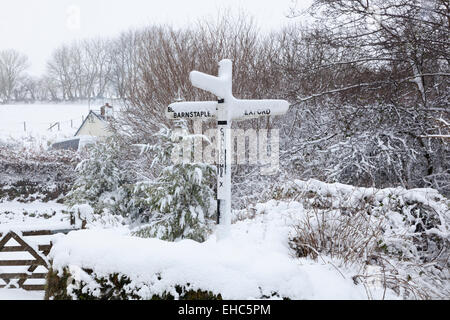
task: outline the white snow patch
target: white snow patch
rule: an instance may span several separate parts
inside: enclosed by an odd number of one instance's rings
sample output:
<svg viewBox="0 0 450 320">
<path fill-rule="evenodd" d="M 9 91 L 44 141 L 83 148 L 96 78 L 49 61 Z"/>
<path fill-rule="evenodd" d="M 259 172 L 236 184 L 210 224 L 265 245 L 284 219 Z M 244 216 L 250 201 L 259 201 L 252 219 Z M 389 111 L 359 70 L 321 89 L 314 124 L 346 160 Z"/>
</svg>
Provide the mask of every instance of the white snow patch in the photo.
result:
<svg viewBox="0 0 450 320">
<path fill-rule="evenodd" d="M 28 203 L 23 203 L 15 200 L 13 201 L 8 201 L 0 202 L 0 233 L 4 233 L 10 230 L 26 231 L 31 230 L 44 230 L 65 229 L 70 228 L 70 216 L 62 212 L 68 208 L 65 205 L 57 203 L 53 201 L 46 202 L 36 201 Z"/>
<path fill-rule="evenodd" d="M 49 256 L 53 261 L 53 267 L 60 271 L 68 266 L 79 280 L 89 281 L 80 268 L 90 268 L 99 276 L 117 272 L 128 276 L 136 286 L 142 288 L 139 293 L 144 299 L 170 290 L 176 285 L 183 285 L 190 283 L 192 289 L 200 289 L 222 294 L 223 299 L 256 299 L 265 296 L 270 298 L 275 291 L 281 297 L 288 297 L 292 299 L 367 299 L 364 289 L 361 285 L 355 285 L 350 276 L 346 277 L 329 264 L 303 259 L 296 259 L 290 255 L 287 240 L 291 216 L 302 214 L 303 209 L 300 203 L 295 202 L 289 203 L 271 201 L 264 205 L 265 213 L 261 212 L 255 219 L 240 221 L 232 225 L 231 238 L 219 241 L 214 234 L 204 244 L 189 240 L 182 240 L 178 242 L 169 242 L 156 239 L 144 239 L 130 236 L 123 232 L 95 229 L 70 232 L 67 236 L 58 238 Z M 160 276 L 161 280 L 156 280 L 156 275 Z"/>
<path fill-rule="evenodd" d="M 21 289 L 0 289 L 0 300 L 43 300 L 45 292 L 43 291 L 28 291 Z"/>
</svg>

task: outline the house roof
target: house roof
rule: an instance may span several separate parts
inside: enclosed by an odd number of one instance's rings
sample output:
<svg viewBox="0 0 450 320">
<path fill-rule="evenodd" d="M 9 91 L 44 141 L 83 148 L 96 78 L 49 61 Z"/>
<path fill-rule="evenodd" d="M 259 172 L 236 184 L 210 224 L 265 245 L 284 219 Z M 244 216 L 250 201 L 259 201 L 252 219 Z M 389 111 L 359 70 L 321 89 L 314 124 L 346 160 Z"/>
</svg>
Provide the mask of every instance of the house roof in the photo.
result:
<svg viewBox="0 0 450 320">
<path fill-rule="evenodd" d="M 61 141 L 58 141 L 54 143 L 51 145 L 51 149 L 67 149 L 78 150 L 80 139 L 81 138 L 77 137 L 75 138 L 65 139 Z"/>
<path fill-rule="evenodd" d="M 105 122 L 105 120 L 99 115 L 93 111 L 91 110 L 80 126 L 76 132 L 74 136 L 78 136 L 77 135 L 88 119 L 91 114 L 92 114 L 98 119 L 103 122 Z"/>
</svg>

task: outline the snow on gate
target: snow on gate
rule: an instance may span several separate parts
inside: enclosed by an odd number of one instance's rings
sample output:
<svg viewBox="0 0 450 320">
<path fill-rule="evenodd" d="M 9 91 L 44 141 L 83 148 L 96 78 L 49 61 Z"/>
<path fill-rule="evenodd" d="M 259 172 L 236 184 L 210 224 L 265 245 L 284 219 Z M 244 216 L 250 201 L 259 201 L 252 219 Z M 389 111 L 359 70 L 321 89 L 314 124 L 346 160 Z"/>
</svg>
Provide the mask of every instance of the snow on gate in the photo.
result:
<svg viewBox="0 0 450 320">
<path fill-rule="evenodd" d="M 47 257 L 51 249 L 52 245 L 50 236 L 61 233 L 67 234 L 67 233 L 76 229 L 70 229 L 48 230 L 12 231 L 0 233 L 0 288 L 15 289 L 21 289 L 34 291 L 39 290 L 44 290 L 45 286 L 45 279 L 47 275 L 49 267 L 49 263 Z M 29 237 L 35 238 L 32 241 Z"/>
</svg>

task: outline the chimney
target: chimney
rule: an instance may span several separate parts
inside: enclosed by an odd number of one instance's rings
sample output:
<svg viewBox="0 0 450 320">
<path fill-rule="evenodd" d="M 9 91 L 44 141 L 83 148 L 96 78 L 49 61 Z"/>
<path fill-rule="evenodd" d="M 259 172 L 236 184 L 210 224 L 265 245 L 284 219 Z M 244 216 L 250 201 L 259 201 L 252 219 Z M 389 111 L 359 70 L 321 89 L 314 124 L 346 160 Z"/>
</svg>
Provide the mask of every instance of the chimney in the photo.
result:
<svg viewBox="0 0 450 320">
<path fill-rule="evenodd" d="M 112 119 L 114 114 L 113 107 L 108 104 L 110 103 L 105 103 L 105 118 L 108 119 Z"/>
</svg>

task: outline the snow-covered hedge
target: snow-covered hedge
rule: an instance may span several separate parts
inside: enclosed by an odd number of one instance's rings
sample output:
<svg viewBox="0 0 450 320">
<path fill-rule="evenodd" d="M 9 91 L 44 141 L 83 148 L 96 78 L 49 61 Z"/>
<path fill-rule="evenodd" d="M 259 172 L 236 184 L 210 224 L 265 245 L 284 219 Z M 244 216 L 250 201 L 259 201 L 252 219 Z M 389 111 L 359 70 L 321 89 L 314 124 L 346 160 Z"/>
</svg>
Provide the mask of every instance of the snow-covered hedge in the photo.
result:
<svg viewBox="0 0 450 320">
<path fill-rule="evenodd" d="M 301 287 L 305 276 L 300 272 L 296 276 L 287 256 L 271 252 L 263 252 L 262 248 L 245 246 L 234 241 L 228 242 L 218 242 L 214 239 L 201 243 L 187 239 L 177 242 L 169 242 L 153 238 L 149 239 L 119 235 L 113 231 L 99 230 L 84 230 L 70 233 L 67 237 L 56 242 L 50 254 L 53 269 L 48 278 L 47 297 L 54 299 L 185 299 L 197 294 L 198 298 L 218 299 L 222 298 L 235 299 L 279 297 L 286 297 L 288 284 L 287 278 Z"/>
<path fill-rule="evenodd" d="M 406 190 L 402 188 L 375 189 L 371 188 L 358 188 L 341 184 L 328 184 L 316 180 L 302 181 L 297 180 L 287 184 L 275 192 L 278 198 L 297 199 L 302 202 L 306 214 L 298 220 L 291 234 L 290 244 L 299 257 L 312 257 L 316 259 L 323 255 L 340 260 L 342 264 L 359 266 L 360 272 L 354 276 L 355 281 L 379 281 L 405 298 L 446 298 L 450 292 L 449 274 L 450 240 L 450 201 L 432 189 L 418 189 Z"/>
<path fill-rule="evenodd" d="M 82 269 L 85 276 L 85 280 L 78 280 L 72 276 L 71 272 L 74 268 L 64 268 L 62 276 L 50 268 L 47 277 L 45 299 L 60 300 L 71 300 L 75 299 L 80 300 L 129 300 L 134 299 L 138 300 L 142 299 L 142 288 L 136 286 L 128 276 L 117 273 L 113 273 L 106 276 L 99 276 L 94 273 L 92 269 Z M 148 299 L 155 300 L 174 300 L 176 295 L 179 300 L 222 300 L 221 294 L 216 295 L 211 292 L 191 289 L 189 283 L 185 286 L 174 286 L 174 290 L 166 291 L 159 295 L 155 294 L 148 296 Z M 173 292 L 177 292 L 174 297 Z M 93 282 L 96 285 L 92 286 Z"/>
<path fill-rule="evenodd" d="M 350 274 L 345 271 L 338 271 L 334 266 L 309 259 L 298 259 L 293 256 L 288 244 L 288 236 L 293 217 L 304 214 L 300 202 L 287 203 L 273 200 L 267 203 L 258 205 L 258 214 L 252 219 L 243 219 L 232 224 L 231 237 L 226 240 L 217 241 L 214 234 L 206 241 L 201 243 L 186 239 L 176 242 L 170 242 L 152 238 L 141 238 L 129 236 L 127 231 L 121 234 L 114 230 L 84 230 L 72 232 L 54 241 L 54 245 L 49 255 L 52 262 L 53 271 L 49 280 L 47 295 L 50 299 L 70 298 L 75 299 L 85 299 L 89 298 L 106 299 L 124 298 L 131 299 L 171 298 L 180 299 L 208 298 L 239 299 L 365 299 L 366 295 L 363 285 L 355 285 Z"/>
<path fill-rule="evenodd" d="M 68 192 L 75 176 L 74 168 L 80 157 L 75 153 L 65 150 L 54 150 L 50 151 L 19 148 L 13 145 L 6 146 L 0 145 L 0 201 L 5 200 L 17 200 L 23 202 L 31 202 L 36 200 L 40 200 L 45 202 L 58 199 Z"/>
<path fill-rule="evenodd" d="M 234 212 L 230 238 L 217 242 L 214 234 L 202 243 L 187 239 L 171 242 L 153 238 L 144 239 L 130 236 L 130 229 L 114 229 L 106 230 L 94 229 L 72 232 L 56 240 L 49 256 L 53 262 L 47 293 L 49 299 L 147 299 L 164 298 L 185 299 L 200 298 L 251 299 L 269 298 L 274 299 L 338 299 L 395 298 L 414 299 L 445 298 L 449 296 L 449 200 L 430 189 L 407 190 L 399 188 L 385 189 L 357 188 L 340 184 L 327 184 L 315 180 L 291 182 L 275 191 L 271 200 L 248 209 Z"/>
</svg>

